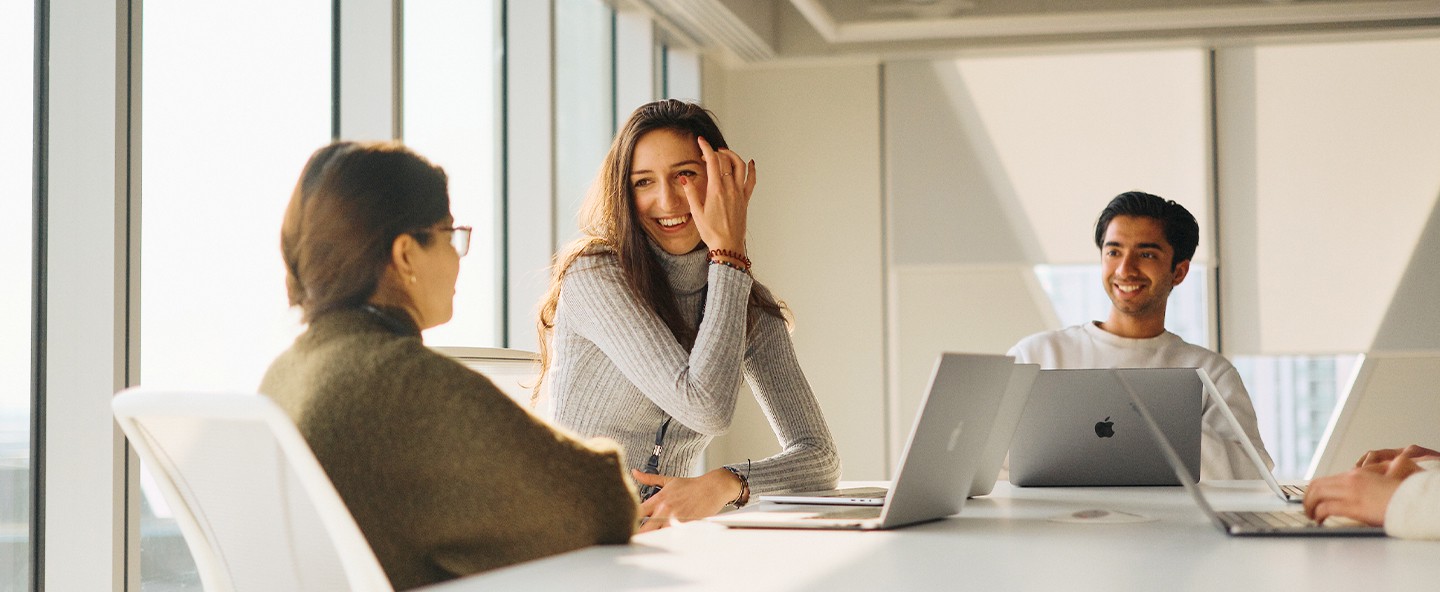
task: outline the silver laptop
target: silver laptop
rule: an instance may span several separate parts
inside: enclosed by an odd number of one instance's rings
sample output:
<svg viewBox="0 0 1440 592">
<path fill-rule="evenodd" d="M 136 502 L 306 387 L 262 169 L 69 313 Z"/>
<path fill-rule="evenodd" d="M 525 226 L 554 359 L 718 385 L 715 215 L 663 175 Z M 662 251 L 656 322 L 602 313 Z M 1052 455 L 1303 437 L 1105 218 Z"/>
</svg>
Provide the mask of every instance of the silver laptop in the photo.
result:
<svg viewBox="0 0 1440 592">
<path fill-rule="evenodd" d="M 1414 351 L 1370 352 L 1361 356 L 1341 397 L 1337 402 L 1308 472 L 1312 478 L 1348 471 L 1370 449 L 1403 447 L 1409 444 L 1431 442 L 1440 437 L 1436 419 L 1440 417 L 1440 397 L 1430 395 L 1440 383 L 1440 353 Z"/>
<path fill-rule="evenodd" d="M 1199 476 L 1203 385 L 1194 368 L 1131 368 L 1114 370 L 1104 369 L 1041 370 L 1036 380 L 1028 404 L 1018 426 L 1010 452 L 1010 481 L 1016 486 L 1158 486 L 1179 484 L 1163 455 L 1155 448 L 1142 421 L 1115 379 L 1117 372 L 1127 377 L 1150 408 L 1193 476 Z"/>
<path fill-rule="evenodd" d="M 1276 480 L 1230 408 L 1205 370 L 1197 367 L 1196 372 L 1203 384 L 1206 397 L 1213 402 L 1235 434 L 1239 435 L 1238 441 L 1264 482 L 1279 498 L 1292 503 L 1303 503 L 1306 485 L 1281 484 Z"/>
<path fill-rule="evenodd" d="M 980 457 L 968 497 L 984 496 L 991 492 L 1002 467 L 1020 418 L 1029 398 L 1032 386 L 1039 371 L 1039 364 L 1015 364 L 1005 393 L 984 450 Z M 882 506 L 889 490 L 885 487 L 858 487 L 814 492 L 779 493 L 759 496 L 758 500 L 780 503 L 869 506 Z"/>
<path fill-rule="evenodd" d="M 1040 371 L 1039 364 L 1016 364 L 994 426 L 981 458 L 968 497 L 986 496 L 991 492 L 1013 442 L 1017 427 L 1029 400 L 1034 384 Z"/>
<path fill-rule="evenodd" d="M 1310 520 L 1299 510 L 1267 511 L 1233 511 L 1217 512 L 1206 500 L 1193 476 L 1142 397 L 1126 377 L 1119 373 L 1114 376 L 1152 437 L 1152 441 L 1166 459 L 1174 474 L 1198 506 L 1218 529 L 1231 536 L 1385 536 L 1383 527 L 1368 526 L 1342 518 L 1330 518 L 1322 525 Z"/>
<path fill-rule="evenodd" d="M 881 507 L 806 508 L 783 504 L 761 504 L 741 511 L 724 514 L 707 519 L 730 527 L 806 529 L 859 530 L 888 529 L 943 518 L 959 512 L 970 489 L 980 457 L 986 446 L 1015 366 L 1010 356 L 944 353 L 940 356 L 895 474 Z"/>
</svg>

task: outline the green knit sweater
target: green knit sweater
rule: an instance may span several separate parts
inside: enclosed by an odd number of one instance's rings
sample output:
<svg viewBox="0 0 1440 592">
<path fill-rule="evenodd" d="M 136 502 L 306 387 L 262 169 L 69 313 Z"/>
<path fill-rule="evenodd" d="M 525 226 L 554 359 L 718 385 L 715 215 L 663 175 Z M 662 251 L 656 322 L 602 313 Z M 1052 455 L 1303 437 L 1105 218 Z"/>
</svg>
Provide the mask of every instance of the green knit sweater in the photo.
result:
<svg viewBox="0 0 1440 592">
<path fill-rule="evenodd" d="M 293 418 L 357 522 L 395 588 L 402 590 L 600 543 L 627 543 L 636 522 L 637 506 L 615 444 L 605 439 L 583 442 L 546 424 L 513 402 L 484 377 L 425 347 L 417 327 L 404 312 L 367 308 L 333 312 L 314 320 L 296 342 L 271 365 L 260 387 Z"/>
</svg>

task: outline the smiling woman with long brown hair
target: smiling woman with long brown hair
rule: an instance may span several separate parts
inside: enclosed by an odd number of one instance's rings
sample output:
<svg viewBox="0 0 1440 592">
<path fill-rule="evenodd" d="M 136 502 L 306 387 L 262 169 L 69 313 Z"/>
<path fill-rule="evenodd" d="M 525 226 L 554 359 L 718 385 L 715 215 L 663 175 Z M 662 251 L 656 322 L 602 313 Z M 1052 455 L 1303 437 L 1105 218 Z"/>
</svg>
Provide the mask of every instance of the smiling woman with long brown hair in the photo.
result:
<svg viewBox="0 0 1440 592">
<path fill-rule="evenodd" d="M 557 423 L 583 435 L 613 437 L 623 445 L 631 475 L 642 485 L 642 514 L 651 518 L 646 528 L 664 527 L 669 518 L 690 519 L 716 514 L 728 504 L 743 505 L 752 491 L 829 488 L 839 479 L 839 461 L 828 427 L 795 356 L 781 304 L 751 276 L 745 236 L 749 200 L 756 184 L 756 167 L 730 150 L 709 112 L 695 104 L 665 99 L 639 107 L 616 136 L 581 213 L 582 237 L 557 258 L 550 290 L 542 302 L 539 321 L 541 357 Z M 697 475 L 695 467 L 707 443 L 730 427 L 743 374 L 778 438 L 781 451 L 765 460 L 741 459 Z"/>
</svg>

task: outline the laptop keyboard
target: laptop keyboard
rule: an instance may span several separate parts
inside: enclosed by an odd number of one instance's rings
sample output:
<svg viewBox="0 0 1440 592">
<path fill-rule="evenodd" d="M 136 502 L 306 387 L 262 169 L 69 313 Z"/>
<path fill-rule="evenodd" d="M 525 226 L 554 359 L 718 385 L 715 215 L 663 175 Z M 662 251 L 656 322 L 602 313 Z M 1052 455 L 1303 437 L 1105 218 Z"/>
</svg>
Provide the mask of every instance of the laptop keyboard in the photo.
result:
<svg viewBox="0 0 1440 592">
<path fill-rule="evenodd" d="M 1312 527 L 1319 527 L 1321 526 L 1298 512 L 1288 512 L 1278 511 L 1276 512 L 1219 512 L 1220 516 L 1228 524 L 1237 524 L 1252 528 L 1264 529 L 1281 528 Z"/>
<path fill-rule="evenodd" d="M 859 520 L 879 518 L 881 514 L 882 508 L 878 507 L 861 507 L 823 512 L 812 516 L 807 516 L 806 519 L 845 520 L 850 519 Z"/>
<path fill-rule="evenodd" d="M 1306 485 L 1281 485 L 1282 492 L 1286 494 L 1287 497 L 1297 499 L 1303 499 L 1306 491 Z"/>
</svg>

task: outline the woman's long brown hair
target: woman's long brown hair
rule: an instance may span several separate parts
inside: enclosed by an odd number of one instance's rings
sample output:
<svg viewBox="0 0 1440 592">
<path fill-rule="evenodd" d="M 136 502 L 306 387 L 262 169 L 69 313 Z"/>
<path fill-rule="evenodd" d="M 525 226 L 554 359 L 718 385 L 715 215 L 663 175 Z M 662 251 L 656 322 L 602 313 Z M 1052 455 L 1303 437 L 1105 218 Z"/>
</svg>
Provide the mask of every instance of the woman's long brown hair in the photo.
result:
<svg viewBox="0 0 1440 592">
<path fill-rule="evenodd" d="M 650 251 L 647 237 L 635 212 L 633 192 L 629 181 L 635 147 L 641 137 L 652 131 L 664 128 L 693 138 L 702 136 L 716 149 L 728 147 L 710 112 L 696 104 L 670 99 L 649 103 L 636 109 L 614 139 L 579 213 L 579 225 L 582 236 L 558 253 L 552 266 L 552 277 L 547 291 L 540 304 L 537 326 L 541 370 L 532 395 L 532 403 L 536 402 L 553 358 L 550 341 L 564 274 L 579 257 L 613 253 L 632 292 L 655 313 L 688 352 L 693 346 L 697 328 L 690 326 L 681 316 L 676 298 L 659 263 Z M 750 293 L 747 328 L 753 325 L 761 311 L 785 320 L 785 307 L 756 283 Z"/>
</svg>

